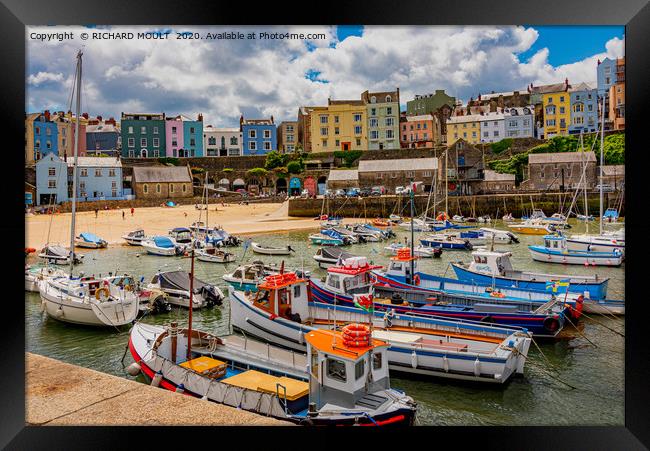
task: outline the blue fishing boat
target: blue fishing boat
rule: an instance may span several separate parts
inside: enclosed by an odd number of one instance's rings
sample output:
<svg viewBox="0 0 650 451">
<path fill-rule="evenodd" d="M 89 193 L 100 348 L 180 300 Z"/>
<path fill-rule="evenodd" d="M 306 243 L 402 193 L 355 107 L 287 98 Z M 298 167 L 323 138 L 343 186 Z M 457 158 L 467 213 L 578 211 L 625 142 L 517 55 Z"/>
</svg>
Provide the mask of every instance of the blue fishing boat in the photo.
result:
<svg viewBox="0 0 650 451">
<path fill-rule="evenodd" d="M 613 223 L 611 222 L 617 222 L 619 218 L 618 210 L 614 208 L 608 208 L 603 215 L 602 220 L 605 222 Z"/>
<path fill-rule="evenodd" d="M 421 244 L 428 247 L 439 248 L 453 250 L 471 250 L 473 247 L 468 239 L 459 239 L 449 235 L 443 235 L 430 235 L 420 239 Z"/>
<path fill-rule="evenodd" d="M 324 245 L 329 245 L 338 246 L 350 244 L 350 239 L 333 230 L 329 229 L 324 229 L 319 233 L 310 235 L 309 238 L 313 244 Z"/>
<path fill-rule="evenodd" d="M 474 225 L 465 225 L 455 224 L 447 220 L 446 219 L 442 225 L 431 224 L 430 227 L 432 230 L 438 232 L 449 229 L 470 229 L 478 227 Z"/>
<path fill-rule="evenodd" d="M 617 248 L 610 252 L 601 252 L 585 250 L 576 250 L 568 249 L 566 237 L 560 234 L 544 236 L 544 245 L 528 245 L 533 260 L 550 263 L 573 264 L 600 266 L 621 266 L 623 259 L 623 254 L 621 250 Z"/>
<path fill-rule="evenodd" d="M 510 262 L 511 252 L 479 250 L 472 252 L 472 260 L 469 264 L 451 263 L 457 278 L 462 281 L 468 282 L 479 285 L 500 288 L 518 288 L 528 290 L 545 291 L 548 283 L 563 280 L 569 280 L 568 292 L 581 294 L 592 300 L 602 300 L 606 298 L 609 278 L 596 275 L 588 276 L 538 273 L 515 270 Z"/>
<path fill-rule="evenodd" d="M 470 320 L 510 327 L 523 327 L 539 337 L 555 337 L 564 326 L 566 316 L 575 310 L 575 316 L 579 315 L 581 304 L 572 300 L 565 302 L 548 294 L 531 299 L 513 297 L 511 291 L 508 296 L 500 290 L 487 290 L 483 287 L 470 292 L 468 287 L 458 283 L 444 289 L 437 289 L 421 286 L 416 286 L 385 278 L 379 267 L 367 264 L 351 267 L 350 262 L 344 261 L 342 265 L 331 267 L 325 280 L 310 278 L 312 297 L 315 302 L 332 305 L 354 307 L 354 296 L 374 292 L 374 309 L 392 314 L 421 315 L 429 317 L 443 317 L 461 320 Z M 400 269 L 411 258 L 402 254 L 390 260 L 398 263 Z M 388 277 L 397 276 L 389 271 Z"/>
</svg>

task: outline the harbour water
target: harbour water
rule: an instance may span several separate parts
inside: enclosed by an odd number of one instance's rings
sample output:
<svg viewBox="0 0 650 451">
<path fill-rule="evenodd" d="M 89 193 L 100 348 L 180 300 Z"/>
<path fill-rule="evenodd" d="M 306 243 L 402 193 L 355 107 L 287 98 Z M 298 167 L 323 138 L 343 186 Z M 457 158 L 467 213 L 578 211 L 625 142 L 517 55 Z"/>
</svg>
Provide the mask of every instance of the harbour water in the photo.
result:
<svg viewBox="0 0 650 451">
<path fill-rule="evenodd" d="M 480 385 L 426 378 L 414 379 L 392 374 L 392 385 L 407 392 L 418 402 L 417 425 L 624 425 L 624 338 L 608 329 L 614 329 L 624 333 L 624 317 L 597 316 L 593 319 L 583 318 L 577 330 L 569 327 L 557 341 L 539 342 L 539 349 L 531 347 L 524 377 L 516 378 L 504 386 Z M 26 293 L 26 346 L 28 351 L 126 378 L 131 378 L 124 369 L 132 361 L 129 354 L 121 363 L 128 342 L 129 330 L 87 328 L 66 324 L 47 317 L 40 311 L 40 299 L 38 293 Z M 307 238 L 313 231 L 291 231 L 269 235 L 255 235 L 253 240 L 266 245 L 289 245 L 297 251 L 289 256 L 265 256 L 254 254 L 251 249 L 234 248 L 238 262 L 225 265 L 195 261 L 196 276 L 204 281 L 215 283 L 227 294 L 227 285 L 220 276 L 235 269 L 238 264 L 260 260 L 280 263 L 283 259 L 287 268 L 303 268 L 320 277 L 326 274 L 312 258 L 318 247 L 310 243 Z M 74 270 L 90 274 L 125 272 L 144 278 L 147 283 L 157 270 L 189 269 L 190 260 L 173 257 L 160 257 L 148 255 L 139 247 L 113 245 L 107 249 L 80 251 L 86 255 L 84 263 Z M 518 269 L 549 273 L 592 274 L 610 278 L 607 298 L 624 299 L 624 264 L 620 268 L 567 266 L 534 262 L 531 258 L 526 245 L 540 243 L 543 237 L 519 235 L 521 243 L 512 245 L 495 244 L 495 248 L 511 250 L 513 265 Z M 222 307 L 194 312 L 193 327 L 219 335 L 229 333 L 229 307 L 226 301 Z M 424 259 L 419 262 L 421 270 L 454 278 L 449 262 L 470 261 L 469 251 L 445 251 L 440 259 Z M 347 246 L 345 250 L 353 254 L 366 256 L 376 264 L 385 264 L 389 257 L 383 248 L 391 242 Z M 164 324 L 176 318 L 183 325 L 187 320 L 187 310 L 175 309 L 170 313 L 144 317 L 143 322 Z M 585 225 L 571 221 L 573 228 L 567 233 L 582 233 Z M 411 234 L 396 227 L 397 239 L 402 242 Z M 502 223 L 497 223 L 496 228 L 505 228 Z M 589 229 L 594 230 L 598 224 L 592 224 Z M 37 261 L 31 256 L 28 263 Z"/>
</svg>

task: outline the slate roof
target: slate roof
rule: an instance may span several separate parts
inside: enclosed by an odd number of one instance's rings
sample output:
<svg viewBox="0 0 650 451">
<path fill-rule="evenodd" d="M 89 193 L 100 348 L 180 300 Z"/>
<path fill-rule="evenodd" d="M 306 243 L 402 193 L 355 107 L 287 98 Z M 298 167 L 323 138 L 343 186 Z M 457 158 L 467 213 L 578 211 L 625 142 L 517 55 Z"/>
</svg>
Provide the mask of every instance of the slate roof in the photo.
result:
<svg viewBox="0 0 650 451">
<path fill-rule="evenodd" d="M 192 181 L 188 167 L 184 166 L 151 166 L 143 167 L 133 166 L 133 180 L 137 183 L 173 182 L 178 182 L 191 183 Z"/>
<path fill-rule="evenodd" d="M 590 162 L 596 162 L 595 152 L 591 151 L 585 152 L 569 152 L 547 153 L 533 153 L 529 154 L 529 164 L 558 163 L 568 163 L 585 161 Z"/>
<path fill-rule="evenodd" d="M 515 174 L 510 174 L 498 173 L 495 171 L 486 169 L 484 172 L 484 179 L 486 182 L 497 181 L 502 181 L 515 182 Z"/>
<path fill-rule="evenodd" d="M 330 170 L 328 178 L 328 181 L 347 181 L 354 180 L 354 181 L 358 180 L 358 170 Z"/>
<path fill-rule="evenodd" d="M 363 160 L 359 162 L 359 172 L 385 172 L 404 171 L 427 170 L 433 170 L 437 169 L 437 158 L 413 158 L 411 159 L 374 160 Z"/>
</svg>

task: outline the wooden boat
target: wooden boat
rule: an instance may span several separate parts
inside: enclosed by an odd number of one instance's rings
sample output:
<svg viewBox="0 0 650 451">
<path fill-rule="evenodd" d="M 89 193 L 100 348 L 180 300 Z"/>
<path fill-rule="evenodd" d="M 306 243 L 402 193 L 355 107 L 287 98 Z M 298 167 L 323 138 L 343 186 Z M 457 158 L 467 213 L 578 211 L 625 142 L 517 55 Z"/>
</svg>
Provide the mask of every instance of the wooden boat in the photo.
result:
<svg viewBox="0 0 650 451">
<path fill-rule="evenodd" d="M 380 227 L 389 227 L 391 224 L 392 223 L 388 220 L 380 218 L 376 218 L 372 220 L 372 224 L 375 226 Z"/>
<path fill-rule="evenodd" d="M 546 235 L 544 238 L 544 245 L 532 245 L 528 246 L 531 255 L 534 260 L 549 263 L 574 264 L 598 266 L 621 266 L 623 259 L 623 253 L 617 248 L 610 252 L 601 252 L 582 250 L 571 250 L 567 248 L 567 244 L 566 237 L 562 235 Z"/>
<path fill-rule="evenodd" d="M 316 330 L 373 320 L 372 337 L 386 342 L 389 346 L 386 356 L 390 370 L 405 373 L 493 383 L 504 383 L 514 374 L 522 374 L 531 336 L 526 332 L 475 323 L 468 323 L 437 318 L 395 314 L 389 319 L 384 318 L 384 312 L 375 311 L 372 315 L 359 308 L 343 304 L 332 305 L 320 302 L 310 291 L 307 281 L 299 278 L 293 272 L 270 277 L 261 284 L 257 293 L 245 293 L 236 289 L 230 291 L 231 321 L 234 328 L 244 331 L 247 336 L 253 336 L 283 347 L 303 351 L 309 343 L 308 336 Z M 339 274 L 356 270 L 351 267 L 363 264 L 360 257 L 350 262 L 351 268 L 339 270 Z M 361 287 L 357 287 L 359 295 L 354 299 L 358 302 L 370 302 Z"/>
<path fill-rule="evenodd" d="M 236 256 L 232 253 L 225 251 L 215 247 L 204 247 L 206 248 L 196 249 L 196 258 L 201 261 L 213 263 L 227 263 L 236 261 Z"/>
<path fill-rule="evenodd" d="M 479 285 L 500 288 L 519 288 L 527 290 L 546 291 L 549 283 L 560 281 L 569 281 L 568 292 L 585 295 L 585 300 L 601 300 L 606 298 L 609 278 L 605 277 L 556 274 L 547 274 L 515 270 L 510 260 L 511 252 L 479 250 L 472 252 L 472 260 L 469 264 L 451 263 L 457 279 Z"/>
<path fill-rule="evenodd" d="M 527 220 L 523 222 L 516 224 L 508 224 L 508 227 L 522 234 L 533 235 L 546 235 L 554 232 L 554 229 L 550 226 L 539 222 L 534 220 Z"/>
<path fill-rule="evenodd" d="M 363 346 L 354 346 L 345 341 L 341 332 L 314 330 L 304 335 L 306 355 L 251 339 L 233 335 L 218 337 L 205 332 L 177 327 L 175 322 L 166 327 L 137 323 L 132 329 L 129 340 L 129 350 L 135 362 L 129 368 L 131 374 L 143 373 L 152 385 L 210 401 L 305 425 L 412 425 L 417 405 L 412 399 L 402 392 L 390 388 L 386 342 L 372 338 Z M 327 373 L 321 372 L 320 368 L 327 368 Z"/>
<path fill-rule="evenodd" d="M 87 232 L 83 232 L 74 239 L 75 246 L 79 247 L 96 249 L 101 248 L 106 248 L 108 244 L 106 241 L 95 235 Z"/>
<path fill-rule="evenodd" d="M 281 247 L 276 247 L 266 246 L 252 241 L 251 246 L 252 250 L 256 253 L 266 255 L 290 255 L 291 252 L 296 252 L 289 245 Z"/>
<path fill-rule="evenodd" d="M 190 275 L 186 271 L 173 271 L 159 272 L 154 275 L 151 281 L 147 286 L 148 289 L 156 289 L 168 294 L 167 302 L 172 305 L 189 308 L 190 290 Z M 193 283 L 193 291 L 192 308 L 196 309 L 221 305 L 224 298 L 223 292 L 215 285 L 207 283 L 195 277 Z"/>
<path fill-rule="evenodd" d="M 137 229 L 121 237 L 130 245 L 137 246 L 141 246 L 142 242 L 148 238 L 145 234 L 144 229 Z"/>
</svg>

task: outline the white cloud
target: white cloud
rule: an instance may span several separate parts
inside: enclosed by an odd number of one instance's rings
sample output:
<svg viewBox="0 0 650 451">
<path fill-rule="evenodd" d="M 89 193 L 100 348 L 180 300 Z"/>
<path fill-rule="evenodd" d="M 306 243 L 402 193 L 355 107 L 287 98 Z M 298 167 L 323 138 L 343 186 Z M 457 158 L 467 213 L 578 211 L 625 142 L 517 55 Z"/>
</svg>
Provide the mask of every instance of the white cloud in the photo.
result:
<svg viewBox="0 0 650 451">
<path fill-rule="evenodd" d="M 601 53 L 571 64 L 554 67 L 548 62 L 549 49 L 541 49 L 526 61 L 520 61 L 517 55 L 530 49 L 540 34 L 532 27 L 487 27 L 437 26 L 433 27 L 369 26 L 364 28 L 362 36 L 353 36 L 339 42 L 334 27 L 297 26 L 293 27 L 191 27 L 200 33 L 229 31 L 260 32 L 323 33 L 326 38 L 307 42 L 296 40 L 176 40 L 174 32 L 167 41 L 128 40 L 99 40 L 52 42 L 28 41 L 28 110 L 67 108 L 76 51 L 84 45 L 84 109 L 92 114 L 118 117 L 122 111 L 156 111 L 194 116 L 201 111 L 209 124 L 217 125 L 236 125 L 240 114 L 251 116 L 273 116 L 277 121 L 294 119 L 299 105 L 325 105 L 328 97 L 358 99 L 363 90 L 387 90 L 399 87 L 402 103 L 416 95 L 444 88 L 449 94 L 465 100 L 482 92 L 523 89 L 530 83 L 561 82 L 566 76 L 573 82 L 595 80 L 597 58 L 622 56 L 624 41 L 614 37 Z M 30 27 L 28 32 L 72 31 L 77 37 L 82 32 L 99 31 L 82 27 Z M 153 27 L 102 27 L 101 31 L 122 32 L 150 31 Z M 307 71 L 319 72 L 318 82 L 304 78 Z"/>
</svg>

